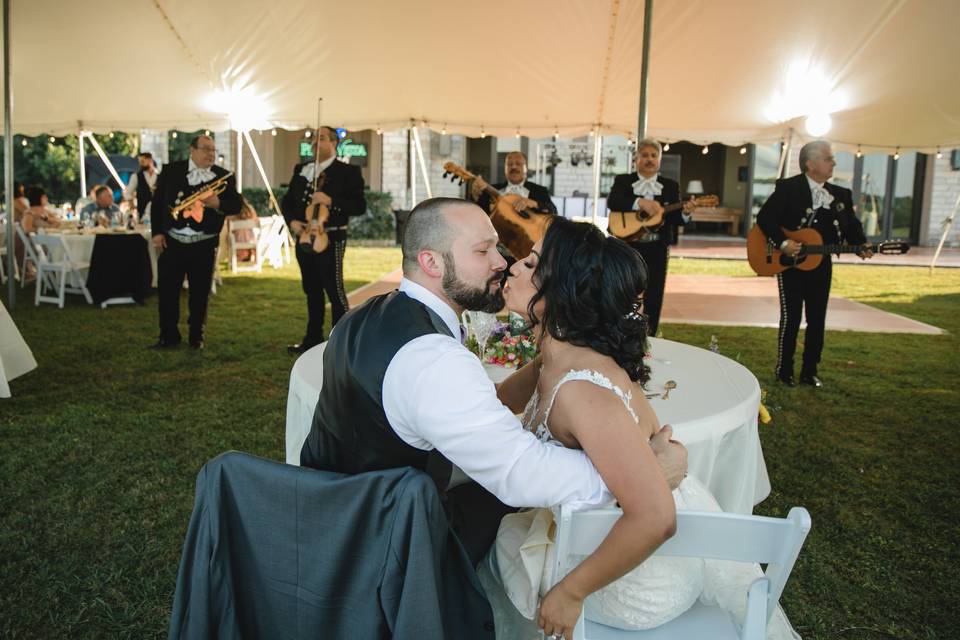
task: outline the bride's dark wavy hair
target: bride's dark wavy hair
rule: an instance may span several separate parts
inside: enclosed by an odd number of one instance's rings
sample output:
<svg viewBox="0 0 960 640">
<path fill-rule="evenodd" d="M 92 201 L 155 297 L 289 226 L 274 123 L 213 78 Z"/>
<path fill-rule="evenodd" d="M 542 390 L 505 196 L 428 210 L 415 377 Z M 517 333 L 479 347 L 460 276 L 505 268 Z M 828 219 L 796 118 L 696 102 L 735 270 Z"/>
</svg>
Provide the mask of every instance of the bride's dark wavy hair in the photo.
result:
<svg viewBox="0 0 960 640">
<path fill-rule="evenodd" d="M 554 339 L 589 348 L 613 358 L 628 374 L 632 380 L 644 384 L 649 380 L 650 370 L 642 361 L 648 349 L 647 337 L 648 327 L 646 319 L 639 311 L 640 297 L 646 287 L 647 271 L 645 263 L 625 242 L 613 237 L 607 237 L 593 224 L 556 217 L 547 229 L 538 263 L 533 274 L 533 283 L 539 289 L 529 302 L 528 312 L 532 325 L 541 324 Z M 532 310 L 542 298 L 545 303 L 541 318 Z"/>
</svg>

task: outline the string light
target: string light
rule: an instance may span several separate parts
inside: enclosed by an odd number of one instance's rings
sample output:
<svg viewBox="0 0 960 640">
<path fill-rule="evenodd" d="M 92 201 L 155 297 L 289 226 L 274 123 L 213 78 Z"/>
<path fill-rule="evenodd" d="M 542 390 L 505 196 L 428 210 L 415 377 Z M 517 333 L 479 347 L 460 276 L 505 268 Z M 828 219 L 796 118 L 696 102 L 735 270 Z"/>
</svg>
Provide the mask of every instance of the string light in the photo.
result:
<svg viewBox="0 0 960 640">
<path fill-rule="evenodd" d="M 178 133 L 177 131 L 173 131 L 171 134 L 171 138 L 176 139 L 178 138 Z"/>
<path fill-rule="evenodd" d="M 484 129 L 484 125 L 481 125 L 481 131 L 480 135 L 481 139 L 485 139 L 486 135 L 486 133 Z"/>
<path fill-rule="evenodd" d="M 560 135 L 558 128 L 555 128 L 555 131 L 553 135 L 554 140 L 556 141 L 559 139 Z"/>
<path fill-rule="evenodd" d="M 740 154 L 742 155 L 746 154 L 747 150 L 746 146 L 742 146 L 739 151 Z"/>
<path fill-rule="evenodd" d="M 51 143 L 55 143 L 56 142 L 56 138 L 54 136 L 50 136 L 49 138 L 49 142 Z"/>
<path fill-rule="evenodd" d="M 705 145 L 702 149 L 701 151 L 702 155 L 707 155 L 709 151 L 709 149 L 707 145 Z"/>
<path fill-rule="evenodd" d="M 25 147 L 29 144 L 28 143 L 26 138 L 22 138 L 21 140 L 21 144 L 24 148 Z"/>
<path fill-rule="evenodd" d="M 895 161 L 900 159 L 899 147 L 897 147 L 897 148 L 894 154 L 893 153 L 893 158 Z"/>
<path fill-rule="evenodd" d="M 594 129 L 592 127 L 591 130 L 589 132 L 589 136 L 592 137 L 595 135 Z"/>
<path fill-rule="evenodd" d="M 518 139 L 522 136 L 521 135 L 519 130 L 518 128 L 515 134 L 515 138 Z"/>
<path fill-rule="evenodd" d="M 379 124 L 378 122 L 376 130 L 377 135 L 382 135 L 383 133 L 383 132 Z"/>
<path fill-rule="evenodd" d="M 274 127 L 271 131 L 271 135 L 275 137 L 276 136 L 278 135 L 277 129 L 275 128 Z"/>
<path fill-rule="evenodd" d="M 428 128 L 428 123 L 425 119 L 421 121 L 421 127 L 424 128 Z"/>
<path fill-rule="evenodd" d="M 312 135 L 312 130 L 308 129 L 307 129 L 304 134 L 306 138 L 310 138 Z"/>
<path fill-rule="evenodd" d="M 863 154 L 862 153 L 860 145 L 858 145 L 856 153 L 856 157 L 859 158 L 861 158 Z"/>
<path fill-rule="evenodd" d="M 108 135 L 109 138 L 112 139 L 114 138 L 114 132 L 110 131 Z"/>
<path fill-rule="evenodd" d="M 942 159 L 943 155 L 941 150 L 939 147 L 937 148 L 936 157 L 938 159 Z"/>
<path fill-rule="evenodd" d="M 670 143 L 668 141 L 663 147 L 663 151 L 669 151 L 670 147 Z"/>
<path fill-rule="evenodd" d="M 218 155 L 218 163 L 223 163 L 225 158 L 222 154 L 220 155 Z"/>
<path fill-rule="evenodd" d="M 209 129 L 205 129 L 204 134 L 206 137 L 210 137 L 211 133 Z M 111 136 L 112 138 L 112 134 L 111 132 Z"/>
<path fill-rule="evenodd" d="M 444 124 L 441 131 L 441 135 L 446 136 L 447 134 L 447 126 L 445 122 Z"/>
</svg>

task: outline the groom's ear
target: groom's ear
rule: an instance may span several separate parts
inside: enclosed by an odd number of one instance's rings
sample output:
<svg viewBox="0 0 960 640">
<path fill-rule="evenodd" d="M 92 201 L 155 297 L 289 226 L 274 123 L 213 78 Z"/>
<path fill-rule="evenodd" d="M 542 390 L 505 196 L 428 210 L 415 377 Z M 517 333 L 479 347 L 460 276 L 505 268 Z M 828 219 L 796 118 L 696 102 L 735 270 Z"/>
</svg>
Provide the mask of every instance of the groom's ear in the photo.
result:
<svg viewBox="0 0 960 640">
<path fill-rule="evenodd" d="M 418 254 L 418 264 L 422 272 L 429 277 L 442 278 L 444 273 L 443 262 L 439 253 L 429 250 L 421 250 Z"/>
</svg>

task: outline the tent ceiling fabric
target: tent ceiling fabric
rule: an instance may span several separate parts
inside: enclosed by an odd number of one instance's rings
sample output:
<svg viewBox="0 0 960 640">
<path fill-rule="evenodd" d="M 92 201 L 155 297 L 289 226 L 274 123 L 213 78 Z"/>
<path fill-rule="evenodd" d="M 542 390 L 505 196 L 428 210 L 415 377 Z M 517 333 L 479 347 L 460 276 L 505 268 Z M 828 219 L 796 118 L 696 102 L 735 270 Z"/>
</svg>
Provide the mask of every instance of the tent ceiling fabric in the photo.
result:
<svg viewBox="0 0 960 640">
<path fill-rule="evenodd" d="M 314 126 L 317 96 L 323 96 L 323 121 L 346 127 L 396 129 L 425 120 L 432 128 L 467 134 L 547 136 L 584 134 L 599 123 L 602 132 L 629 136 L 636 131 L 643 27 L 643 0 L 488 1 L 484 4 L 419 0 L 344 3 L 327 0 L 145 0 L 66 2 L 58 0 L 12 0 L 15 130 L 19 133 L 61 135 L 83 129 L 100 131 L 148 128 L 210 129 Z M 809 0 L 803 4 L 757 0 L 654 0 L 648 131 L 659 139 L 733 144 L 778 141 L 791 126 L 804 137 L 804 116 L 812 110 L 829 111 L 834 125 L 827 137 L 847 146 L 930 150 L 960 145 L 960 91 L 954 66 L 960 57 L 960 4 L 954 0 Z M 239 104 L 231 109 L 211 98 L 217 89 Z"/>
</svg>

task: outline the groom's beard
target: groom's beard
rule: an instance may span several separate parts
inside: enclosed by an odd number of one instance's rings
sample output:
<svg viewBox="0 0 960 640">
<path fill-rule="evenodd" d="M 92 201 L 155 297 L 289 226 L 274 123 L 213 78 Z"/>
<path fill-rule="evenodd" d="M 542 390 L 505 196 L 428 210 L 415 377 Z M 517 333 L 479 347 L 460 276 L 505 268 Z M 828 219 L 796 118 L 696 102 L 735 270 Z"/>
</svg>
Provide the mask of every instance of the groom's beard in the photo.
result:
<svg viewBox="0 0 960 640">
<path fill-rule="evenodd" d="M 444 273 L 442 281 L 442 289 L 449 299 L 466 310 L 490 313 L 495 313 L 501 310 L 505 304 L 502 291 L 499 287 L 491 293 L 490 285 L 501 280 L 502 274 L 497 274 L 489 279 L 484 287 L 480 288 L 471 285 L 459 279 L 456 272 L 455 260 L 452 253 L 443 253 Z"/>
</svg>

